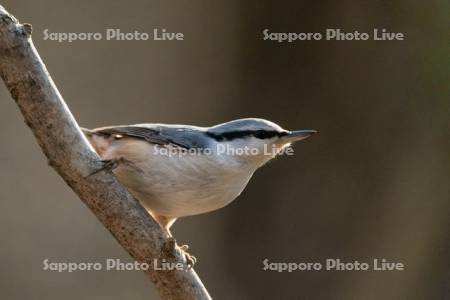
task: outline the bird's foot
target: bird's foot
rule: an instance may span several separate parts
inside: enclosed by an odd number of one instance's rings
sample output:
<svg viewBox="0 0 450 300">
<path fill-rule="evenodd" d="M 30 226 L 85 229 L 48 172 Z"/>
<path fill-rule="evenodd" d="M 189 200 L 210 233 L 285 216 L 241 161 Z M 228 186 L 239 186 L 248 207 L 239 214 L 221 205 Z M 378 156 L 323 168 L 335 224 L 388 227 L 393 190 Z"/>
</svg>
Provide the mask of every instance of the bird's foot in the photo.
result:
<svg viewBox="0 0 450 300">
<path fill-rule="evenodd" d="M 187 262 L 189 269 L 193 267 L 196 263 L 197 262 L 197 258 L 186 251 L 190 248 L 189 247 L 188 245 L 181 245 L 180 248 Z"/>
<path fill-rule="evenodd" d="M 197 258 L 194 256 L 188 253 L 187 251 L 190 247 L 187 245 L 181 245 L 183 246 L 179 246 L 179 248 L 186 261 L 187 267 L 187 269 L 191 269 L 195 264 L 197 262 Z M 166 241 L 165 248 L 166 253 L 173 257 L 175 256 L 175 252 L 177 245 L 176 241 L 173 237 L 169 237 Z"/>
<path fill-rule="evenodd" d="M 119 157 L 118 159 L 114 159 L 102 160 L 100 161 L 102 165 L 99 169 L 95 170 L 91 173 L 88 176 L 88 177 L 96 174 L 100 172 L 105 171 L 111 172 L 112 171 L 116 168 L 118 167 L 119 163 L 121 160 Z"/>
</svg>

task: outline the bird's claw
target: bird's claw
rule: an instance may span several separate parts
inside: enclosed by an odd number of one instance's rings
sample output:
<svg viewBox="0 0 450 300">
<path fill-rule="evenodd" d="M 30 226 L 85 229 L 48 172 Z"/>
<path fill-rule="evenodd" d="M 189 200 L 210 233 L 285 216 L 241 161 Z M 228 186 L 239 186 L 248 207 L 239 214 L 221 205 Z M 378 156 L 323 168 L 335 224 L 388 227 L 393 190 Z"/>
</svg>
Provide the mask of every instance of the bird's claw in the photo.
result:
<svg viewBox="0 0 450 300">
<path fill-rule="evenodd" d="M 110 159 L 106 160 L 101 160 L 102 166 L 98 169 L 89 174 L 88 177 L 96 174 L 102 171 L 107 171 L 111 172 L 112 171 L 116 168 L 118 167 L 120 159 Z"/>
<path fill-rule="evenodd" d="M 189 247 L 188 245 L 180 245 L 179 248 L 186 261 L 187 267 L 188 270 L 192 268 L 195 264 L 197 262 L 197 258 L 189 253 L 186 251 L 190 248 Z M 173 237 L 169 237 L 166 241 L 165 246 L 165 251 L 166 251 L 172 256 L 174 256 L 175 251 L 176 247 L 177 246 L 176 241 Z"/>
<path fill-rule="evenodd" d="M 187 264 L 188 270 L 192 268 L 196 263 L 197 262 L 197 258 L 194 256 L 185 251 L 186 250 L 181 249 L 184 256 L 186 260 Z"/>
</svg>

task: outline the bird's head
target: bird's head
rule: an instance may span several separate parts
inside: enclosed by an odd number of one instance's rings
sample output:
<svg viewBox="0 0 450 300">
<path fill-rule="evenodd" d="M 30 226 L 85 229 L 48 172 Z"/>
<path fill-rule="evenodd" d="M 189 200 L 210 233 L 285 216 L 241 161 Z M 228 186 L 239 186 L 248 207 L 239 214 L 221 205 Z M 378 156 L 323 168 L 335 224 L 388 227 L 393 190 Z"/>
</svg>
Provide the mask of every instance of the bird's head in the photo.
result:
<svg viewBox="0 0 450 300">
<path fill-rule="evenodd" d="M 271 159 L 277 154 L 293 143 L 305 139 L 317 132 L 314 130 L 297 130 L 291 131 L 283 129 L 282 127 L 270 121 L 256 118 L 248 118 L 246 119 L 240 119 L 224 123 L 211 127 L 207 130 L 207 134 L 221 145 L 230 149 L 241 150 L 239 156 L 241 160 L 251 161 L 262 164 Z"/>
</svg>

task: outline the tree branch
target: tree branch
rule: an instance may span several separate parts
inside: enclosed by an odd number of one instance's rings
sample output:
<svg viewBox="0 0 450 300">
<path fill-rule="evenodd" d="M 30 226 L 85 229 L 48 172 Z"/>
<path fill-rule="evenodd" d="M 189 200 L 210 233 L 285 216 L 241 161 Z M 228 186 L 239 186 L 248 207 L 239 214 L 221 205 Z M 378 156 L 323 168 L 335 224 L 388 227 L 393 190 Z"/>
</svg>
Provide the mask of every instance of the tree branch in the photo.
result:
<svg viewBox="0 0 450 300">
<path fill-rule="evenodd" d="M 11 94 L 22 112 L 26 123 L 32 130 L 49 163 L 112 234 L 116 239 L 136 261 L 146 263 L 152 266 L 153 259 L 158 258 L 170 259 L 170 255 L 163 251 L 168 236 L 147 212 L 117 180 L 110 172 L 101 172 L 92 176 L 87 175 L 101 167 L 99 158 L 85 138 L 46 69 L 31 40 L 31 24 L 21 24 L 0 5 L 0 74 Z M 211 299 L 207 291 L 193 269 L 186 271 L 159 271 L 150 268 L 147 273 L 158 289 L 163 299 Z M 186 263 L 179 249 L 176 247 L 175 256 L 177 261 Z"/>
</svg>

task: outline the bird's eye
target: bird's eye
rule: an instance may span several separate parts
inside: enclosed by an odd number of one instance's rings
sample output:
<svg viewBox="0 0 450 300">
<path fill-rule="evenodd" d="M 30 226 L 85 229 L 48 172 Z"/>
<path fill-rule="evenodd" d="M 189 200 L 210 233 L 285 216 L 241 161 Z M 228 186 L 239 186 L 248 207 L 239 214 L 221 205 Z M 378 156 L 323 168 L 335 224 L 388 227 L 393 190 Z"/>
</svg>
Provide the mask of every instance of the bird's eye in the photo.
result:
<svg viewBox="0 0 450 300">
<path fill-rule="evenodd" d="M 257 130 L 259 131 L 255 131 L 254 134 L 255 137 L 261 139 L 263 139 L 268 137 L 268 132 L 261 130 Z"/>
<path fill-rule="evenodd" d="M 281 134 L 275 131 L 258 130 L 253 132 L 253 136 L 260 139 L 267 139 L 275 137 L 280 135 Z"/>
</svg>

